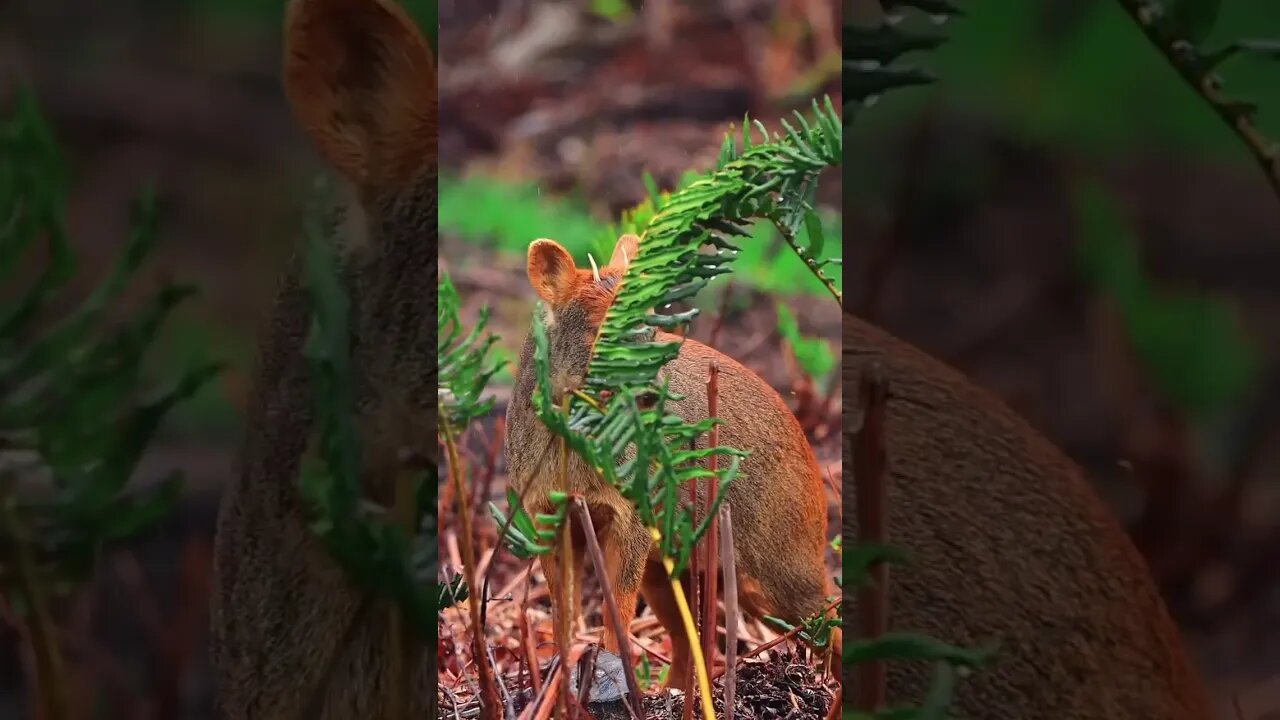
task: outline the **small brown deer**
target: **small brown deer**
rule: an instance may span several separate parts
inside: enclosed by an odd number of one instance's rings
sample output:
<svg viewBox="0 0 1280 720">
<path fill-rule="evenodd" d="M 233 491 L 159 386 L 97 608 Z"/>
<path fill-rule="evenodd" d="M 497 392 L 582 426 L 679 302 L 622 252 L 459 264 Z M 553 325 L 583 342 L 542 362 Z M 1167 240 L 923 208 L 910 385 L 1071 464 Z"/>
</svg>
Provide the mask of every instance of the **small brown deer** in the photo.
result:
<svg viewBox="0 0 1280 720">
<path fill-rule="evenodd" d="M 359 382 L 357 403 L 367 487 L 372 496 L 387 499 L 404 452 L 435 458 L 435 283 L 437 263 L 436 61 L 418 27 L 393 0 L 291 0 L 286 18 L 285 91 L 298 121 L 329 163 L 354 185 L 366 222 L 365 237 L 342 248 L 344 269 L 352 301 L 353 367 Z M 384 718 L 389 693 L 388 611 L 366 602 L 313 536 L 298 488 L 299 463 L 313 439 L 312 396 L 302 351 L 311 321 L 310 306 L 300 282 L 301 259 L 295 259 L 279 292 L 271 325 L 263 343 L 238 478 L 232 483 L 220 509 L 215 548 L 215 592 L 212 601 L 212 651 L 221 717 L 231 720 Z M 412 679 L 409 702 L 411 717 L 426 717 L 434 701 L 434 649 L 422 648 L 406 659 Z"/>
<path fill-rule="evenodd" d="M 706 385 L 712 360 L 719 365 L 718 417 L 724 421 L 719 436 L 722 445 L 751 451 L 727 493 L 726 502 L 732 509 L 739 599 L 745 611 L 758 617 L 767 614 L 795 622 L 822 611 L 827 594 L 835 593 L 824 559 L 827 536 L 827 503 L 819 466 L 801 428 L 778 393 L 754 372 L 714 349 L 691 339 L 683 339 L 679 355 L 662 369 L 672 392 L 684 397 L 668 407 L 687 422 L 697 422 L 709 416 Z M 558 398 L 582 385 L 598 329 L 623 280 L 628 258 L 636 257 L 639 240 L 626 234 L 618 241 L 608 266 L 591 270 L 578 268 L 568 251 L 552 240 L 535 240 L 528 250 L 528 278 L 541 300 L 550 345 L 552 393 Z M 666 574 L 647 531 L 629 502 L 576 455 L 568 457 L 568 491 L 583 494 L 591 514 L 624 629 L 634 617 L 638 594 L 642 594 L 672 638 L 673 658 L 667 683 L 681 682 L 691 660 L 688 641 Z M 525 507 L 530 513 L 550 512 L 549 491 L 561 489 L 559 445 L 532 408 L 536 380 L 531 333 L 521 351 L 516 386 L 507 411 L 506 453 L 510 483 L 525 496 Z M 574 561 L 570 569 L 570 618 L 578 618 L 585 551 L 583 529 L 574 522 Z M 542 555 L 543 569 L 556 599 L 560 557 Z M 603 647 L 617 653 L 620 644 L 609 623 L 605 624 Z M 679 337 L 659 332 L 659 341 L 681 341 Z"/>
<path fill-rule="evenodd" d="M 855 396 L 861 375 L 875 364 L 888 383 L 885 436 L 889 472 L 887 542 L 907 550 L 915 561 L 891 572 L 890 629 L 922 632 L 951 643 L 968 646 L 997 642 L 993 663 L 960 683 L 952 708 L 957 717 L 997 720 L 1110 720 L 1115 719 L 1208 720 L 1211 716 L 1207 695 L 1143 560 L 1074 463 L 1003 404 L 942 363 L 847 313 L 843 319 L 844 387 Z M 889 662 L 887 685 L 889 705 L 920 700 L 932 682 L 932 669 L 921 663 Z M 845 544 L 857 538 L 855 512 L 844 513 Z M 846 507 L 857 501 L 852 471 L 843 482 Z M 846 435 L 844 466 L 852 470 L 850 435 Z M 855 614 L 852 598 L 846 604 L 846 618 Z M 862 407 L 856 396 L 845 407 Z"/>
</svg>

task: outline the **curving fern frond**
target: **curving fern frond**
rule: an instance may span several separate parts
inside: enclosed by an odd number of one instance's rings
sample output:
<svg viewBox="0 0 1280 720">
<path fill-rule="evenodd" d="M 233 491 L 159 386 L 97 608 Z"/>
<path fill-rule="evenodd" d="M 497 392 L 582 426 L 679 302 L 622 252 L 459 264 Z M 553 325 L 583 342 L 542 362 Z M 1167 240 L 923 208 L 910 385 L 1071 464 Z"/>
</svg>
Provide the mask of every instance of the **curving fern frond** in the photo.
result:
<svg viewBox="0 0 1280 720">
<path fill-rule="evenodd" d="M 712 278 L 727 273 L 738 247 L 732 241 L 746 234 L 745 225 L 762 220 L 794 233 L 812 211 L 813 188 L 821 171 L 840 165 L 843 127 L 831 102 L 813 105 L 812 119 L 796 114 L 796 124 L 783 123 L 783 132 L 771 134 L 758 122 L 754 126 L 764 137 L 759 143 L 752 136 L 750 123 L 744 128 L 742 144 L 727 136 L 715 171 L 677 191 L 659 205 L 649 219 L 638 252 L 629 265 L 597 336 L 584 390 L 572 397 L 566 414 L 555 405 L 551 391 L 548 339 L 539 312 L 534 317 L 535 359 L 539 381 L 533 404 L 541 420 L 632 502 L 642 521 L 655 531 L 661 553 L 673 561 L 673 574 L 685 569 L 692 548 L 709 523 L 706 519 L 695 528 L 692 508 L 679 506 L 678 493 L 688 481 L 714 476 L 720 488 L 708 517 L 712 517 L 745 452 L 730 448 L 687 449 L 717 421 L 711 418 L 692 425 L 667 412 L 666 403 L 674 398 L 667 388 L 655 384 L 660 368 L 679 353 L 679 343 L 655 341 L 654 329 L 671 331 L 693 320 L 697 309 L 667 315 L 664 311 L 673 303 L 695 296 Z M 713 471 L 700 466 L 713 455 L 727 458 L 727 465 Z M 811 261 L 819 272 L 826 261 Z M 634 455 L 619 465 L 629 448 Z"/>
<path fill-rule="evenodd" d="M 452 428 L 463 428 L 471 421 L 487 415 L 493 407 L 493 398 L 483 396 L 488 383 L 503 367 L 504 362 L 491 359 L 490 353 L 500 336 L 485 333 L 490 311 L 487 306 L 481 308 L 477 322 L 472 329 L 464 334 L 464 326 L 460 317 L 461 299 L 448 274 L 442 272 L 438 287 L 438 360 L 439 364 L 438 397 L 439 410 Z"/>
<path fill-rule="evenodd" d="M 1280 200 L 1280 144 L 1263 134 L 1256 122 L 1258 107 L 1253 103 L 1229 97 L 1223 90 L 1223 82 L 1217 70 L 1226 61 L 1239 56 L 1250 56 L 1280 61 L 1280 39 L 1238 39 L 1217 50 L 1207 50 L 1202 45 L 1217 23 L 1221 0 L 1116 0 L 1150 41 L 1184 80 L 1245 145 L 1257 162 L 1276 196 Z"/>
<path fill-rule="evenodd" d="M 964 14 L 951 0 L 879 0 L 884 15 L 877 26 L 856 25 L 846 18 L 842 31 L 843 66 L 842 79 L 844 123 L 851 123 L 860 107 L 873 105 L 882 94 L 895 89 L 928 84 L 934 81 L 934 76 L 919 66 L 895 64 L 902 56 L 912 52 L 935 49 L 945 42 L 946 36 L 940 33 L 921 33 L 904 29 L 906 13 L 912 10 L 928 14 L 938 26 L 950 18 Z"/>
</svg>

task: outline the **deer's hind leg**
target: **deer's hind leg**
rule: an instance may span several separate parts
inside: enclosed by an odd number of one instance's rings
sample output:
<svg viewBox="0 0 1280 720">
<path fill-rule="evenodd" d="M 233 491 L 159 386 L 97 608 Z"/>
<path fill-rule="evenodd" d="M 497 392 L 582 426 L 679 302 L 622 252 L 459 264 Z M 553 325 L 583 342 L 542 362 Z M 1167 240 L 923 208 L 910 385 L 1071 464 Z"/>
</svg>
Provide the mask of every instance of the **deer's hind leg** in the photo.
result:
<svg viewBox="0 0 1280 720">
<path fill-rule="evenodd" d="M 663 687 L 681 687 L 691 662 L 691 650 L 682 615 L 679 610 L 670 580 L 664 567 L 656 557 L 650 559 L 645 565 L 642 588 L 644 598 L 670 637 L 672 652 L 672 661 Z M 685 578 L 681 578 L 686 595 L 688 597 L 688 584 Z"/>
<path fill-rule="evenodd" d="M 839 594 L 823 563 L 817 568 L 800 569 L 796 568 L 794 572 L 757 578 L 746 573 L 740 568 L 737 574 L 739 603 L 745 613 L 758 619 L 767 615 L 779 618 L 794 625 L 821 612 L 825 609 L 828 596 Z M 832 628 L 830 644 L 837 664 L 842 643 L 842 633 L 840 628 Z M 835 611 L 831 610 L 826 613 L 829 617 L 834 615 Z"/>
<path fill-rule="evenodd" d="M 647 529 L 632 516 L 627 514 L 620 518 L 615 514 L 601 512 L 600 519 L 593 512 L 593 524 L 598 522 L 597 533 L 601 546 L 609 587 L 612 591 L 623 633 L 627 633 L 634 618 L 638 597 L 641 587 L 645 562 L 652 542 Z M 606 603 L 602 608 L 604 630 L 602 646 L 610 652 L 620 653 L 621 643 Z"/>
<path fill-rule="evenodd" d="M 582 599 L 581 581 L 583 574 L 584 549 L 571 542 L 570 547 L 573 556 L 568 564 L 568 585 L 563 587 L 562 576 L 564 564 L 557 539 L 557 548 L 553 552 L 542 555 L 540 560 L 547 583 L 553 612 L 553 623 L 568 622 L 571 641 L 581 615 Z M 567 604 L 562 604 L 562 593 Z"/>
</svg>

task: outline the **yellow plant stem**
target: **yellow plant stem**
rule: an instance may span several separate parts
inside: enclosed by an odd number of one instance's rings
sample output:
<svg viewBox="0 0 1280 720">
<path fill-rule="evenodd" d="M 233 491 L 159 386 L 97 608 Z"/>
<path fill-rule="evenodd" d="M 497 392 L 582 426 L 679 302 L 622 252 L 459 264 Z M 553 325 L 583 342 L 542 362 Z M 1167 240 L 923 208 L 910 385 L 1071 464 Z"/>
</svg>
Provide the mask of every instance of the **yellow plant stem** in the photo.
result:
<svg viewBox="0 0 1280 720">
<path fill-rule="evenodd" d="M 674 597 L 683 622 L 694 665 L 695 673 L 700 693 L 703 719 L 710 720 L 716 718 L 712 701 L 711 685 L 704 657 L 692 614 L 684 594 L 683 587 L 679 580 L 674 574 L 674 560 L 664 555 L 662 560 L 670 581 Z M 661 534 L 657 528 L 649 527 L 654 543 L 661 543 Z"/>
</svg>

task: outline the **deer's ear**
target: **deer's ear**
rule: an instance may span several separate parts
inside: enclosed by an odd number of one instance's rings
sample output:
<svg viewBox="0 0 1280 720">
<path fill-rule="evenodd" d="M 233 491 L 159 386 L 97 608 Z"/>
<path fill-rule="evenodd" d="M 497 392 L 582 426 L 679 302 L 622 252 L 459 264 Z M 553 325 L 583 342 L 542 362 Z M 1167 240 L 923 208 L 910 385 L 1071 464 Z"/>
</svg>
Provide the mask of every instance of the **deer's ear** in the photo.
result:
<svg viewBox="0 0 1280 720">
<path fill-rule="evenodd" d="M 286 15 L 284 73 L 285 91 L 296 118 L 329 163 L 361 188 L 407 182 L 436 160 L 437 124 L 436 72 L 432 51 L 417 25 L 394 0 L 291 0 Z"/>
<path fill-rule="evenodd" d="M 617 240 L 609 263 L 609 267 L 625 270 L 632 260 L 634 260 L 638 251 L 639 238 L 633 234 L 624 234 Z"/>
<path fill-rule="evenodd" d="M 539 239 L 532 242 L 529 247 L 527 263 L 529 280 L 533 288 L 540 298 L 551 305 L 558 305 L 571 297 L 577 278 L 577 269 L 571 254 L 555 240 Z"/>
</svg>

